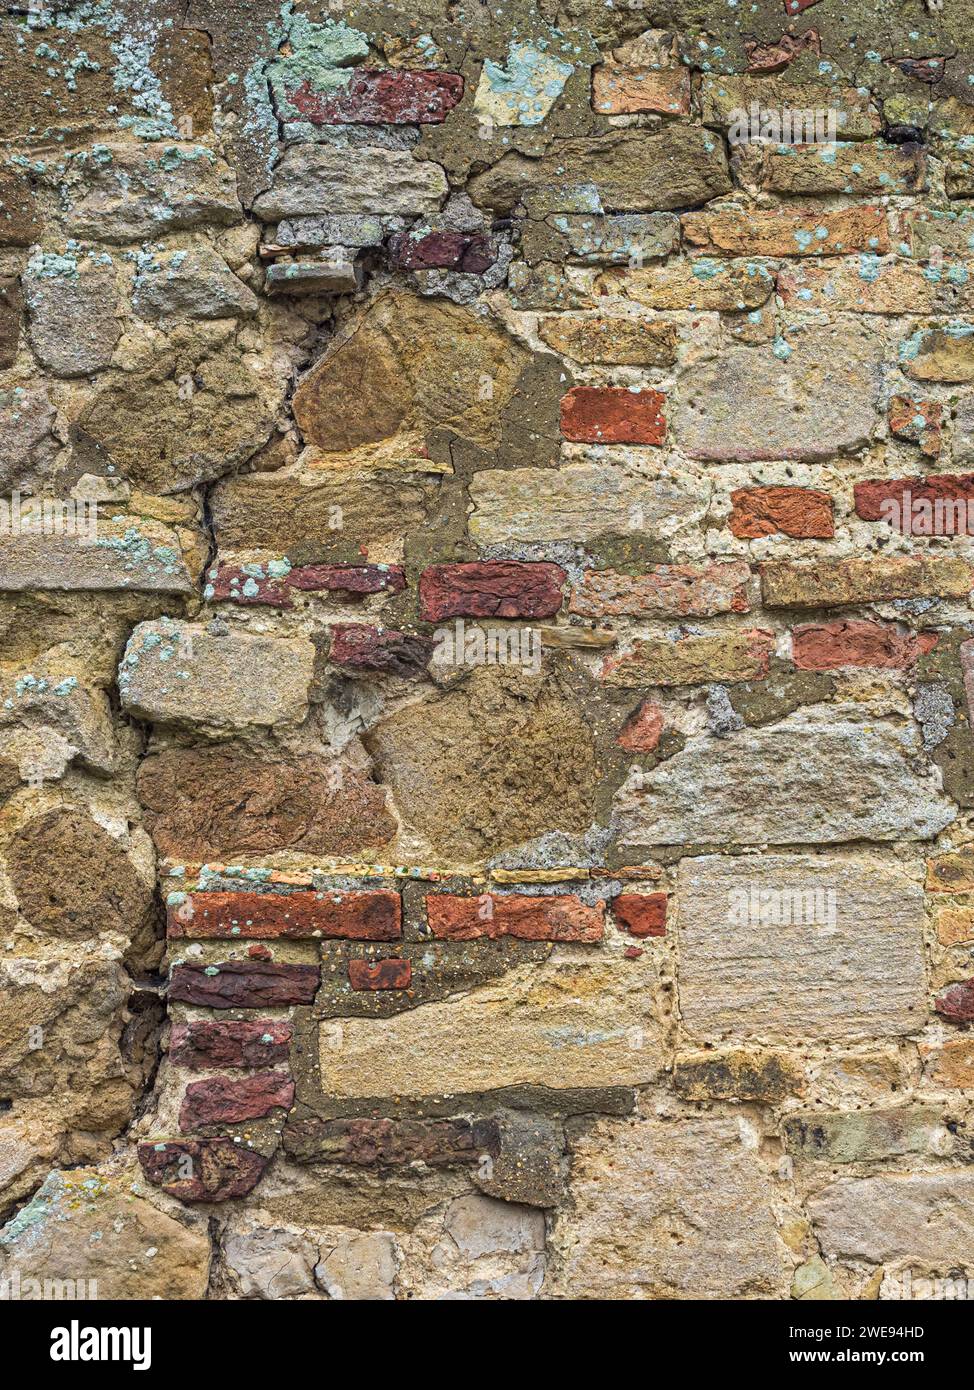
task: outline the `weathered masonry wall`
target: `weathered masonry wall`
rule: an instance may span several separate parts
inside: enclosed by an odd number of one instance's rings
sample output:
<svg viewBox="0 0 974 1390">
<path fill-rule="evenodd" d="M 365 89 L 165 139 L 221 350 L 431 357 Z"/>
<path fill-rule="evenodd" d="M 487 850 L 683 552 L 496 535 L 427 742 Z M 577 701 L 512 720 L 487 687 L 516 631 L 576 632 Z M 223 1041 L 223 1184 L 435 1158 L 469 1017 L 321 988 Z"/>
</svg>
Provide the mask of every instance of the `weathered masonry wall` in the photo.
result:
<svg viewBox="0 0 974 1390">
<path fill-rule="evenodd" d="M 974 3 L 894 0 L 272 4 L 265 0 L 113 0 L 49 7 L 23 2 L 0 19 L 0 1290 L 30 1280 L 94 1281 L 101 1298 L 892 1298 L 931 1279 L 974 1277 L 974 612 Z"/>
</svg>

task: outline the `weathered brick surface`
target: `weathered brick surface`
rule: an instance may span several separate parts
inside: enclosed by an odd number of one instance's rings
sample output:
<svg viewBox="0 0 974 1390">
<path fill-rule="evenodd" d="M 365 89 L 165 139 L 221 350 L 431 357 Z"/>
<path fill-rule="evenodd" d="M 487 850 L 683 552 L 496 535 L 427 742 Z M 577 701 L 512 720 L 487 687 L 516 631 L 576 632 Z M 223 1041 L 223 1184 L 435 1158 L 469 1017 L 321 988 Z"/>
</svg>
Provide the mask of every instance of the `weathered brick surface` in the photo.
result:
<svg viewBox="0 0 974 1390">
<path fill-rule="evenodd" d="M 228 1138 L 168 1141 L 160 1143 L 143 1143 L 138 1146 L 138 1156 L 147 1180 L 183 1202 L 219 1202 L 246 1196 L 258 1183 L 268 1162 L 267 1157 L 238 1145 Z"/>
<path fill-rule="evenodd" d="M 186 1133 L 208 1125 L 223 1125 L 259 1119 L 278 1109 L 288 1109 L 294 1097 L 294 1084 L 287 1073 L 270 1071 L 236 1078 L 217 1077 L 190 1083 L 187 1087 L 179 1118 L 180 1129 Z"/>
<path fill-rule="evenodd" d="M 400 935 L 401 902 L 397 893 L 387 891 L 365 892 L 299 892 L 286 893 L 214 892 L 171 895 L 167 910 L 168 932 L 171 937 L 218 938 L 340 938 L 360 940 L 394 940 Z"/>
<path fill-rule="evenodd" d="M 320 970 L 315 966 L 295 965 L 229 960 L 213 966 L 177 965 L 173 968 L 168 996 L 174 1001 L 214 1008 L 259 1008 L 312 1002 L 320 980 Z"/>
<path fill-rule="evenodd" d="M 449 894 L 431 894 L 426 897 L 427 919 L 432 937 L 448 940 L 492 939 L 508 936 L 523 940 L 595 942 L 601 940 L 604 930 L 602 907 L 588 907 L 575 895 L 536 896 L 483 894 L 478 897 L 465 897 Z"/>
<path fill-rule="evenodd" d="M 554 616 L 561 606 L 565 572 L 557 565 L 546 563 L 491 562 L 484 563 L 446 564 L 427 567 L 420 578 L 420 615 L 426 621 L 434 622 L 457 616 L 520 618 L 545 618 Z"/>
<path fill-rule="evenodd" d="M 888 669 L 903 669 L 913 665 L 937 644 L 936 634 L 913 634 L 900 631 L 893 625 L 851 620 L 839 620 L 831 623 L 803 625 L 792 629 L 792 652 L 795 665 L 802 669 L 825 670 L 848 666 Z"/>
<path fill-rule="evenodd" d="M 170 1061 L 175 1065 L 195 1071 L 232 1067 L 250 1069 L 270 1066 L 287 1061 L 293 1032 L 290 1024 L 268 1019 L 252 1021 L 200 1021 L 172 1024 L 169 1049 Z"/>
<path fill-rule="evenodd" d="M 730 528 L 736 537 L 751 539 L 781 534 L 795 538 L 830 538 L 834 533 L 833 503 L 829 495 L 820 490 L 785 486 L 766 486 L 736 489 L 731 495 L 733 506 L 729 521 Z"/>
<path fill-rule="evenodd" d="M 661 445 L 665 439 L 666 426 L 663 411 L 665 400 L 663 393 L 653 390 L 641 390 L 610 387 L 576 387 L 561 400 L 561 429 L 566 439 L 577 442 L 598 443 L 621 443 Z"/>
<path fill-rule="evenodd" d="M 969 1156 L 974 905 L 974 471 L 974 168 L 969 17 L 962 5 L 801 0 L 469 5 L 297 5 L 258 0 L 46 5 L 24 1 L 0 18 L 0 1292 L 14 1273 L 97 1280 L 101 1296 L 324 1300 L 885 1300 L 904 1271 L 963 1272 L 974 1226 Z"/>
<path fill-rule="evenodd" d="M 612 911 L 616 921 L 632 935 L 638 937 L 651 937 L 664 935 L 666 930 L 667 898 L 666 893 L 652 893 L 646 894 L 624 893 L 617 896 L 612 902 Z"/>
</svg>

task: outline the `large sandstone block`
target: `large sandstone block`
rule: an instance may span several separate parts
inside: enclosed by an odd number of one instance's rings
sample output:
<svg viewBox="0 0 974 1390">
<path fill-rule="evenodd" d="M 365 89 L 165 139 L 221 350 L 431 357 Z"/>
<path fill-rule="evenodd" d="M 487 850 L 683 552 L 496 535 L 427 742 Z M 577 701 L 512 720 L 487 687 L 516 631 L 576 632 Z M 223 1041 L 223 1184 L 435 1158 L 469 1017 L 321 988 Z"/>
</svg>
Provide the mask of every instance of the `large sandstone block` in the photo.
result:
<svg viewBox="0 0 974 1390">
<path fill-rule="evenodd" d="M 386 215 L 429 216 L 439 209 L 448 192 L 444 171 L 435 163 L 416 161 L 410 152 L 378 148 L 345 149 L 322 145 L 298 145 L 289 147 L 275 169 L 271 186 L 255 200 L 254 211 L 267 222 L 300 215 L 380 213 Z"/>
<path fill-rule="evenodd" d="M 681 862 L 678 887 L 679 999 L 684 1028 L 698 1042 L 725 1039 L 847 1039 L 917 1034 L 926 1022 L 926 997 L 922 950 L 924 918 L 922 887 L 888 861 L 803 855 L 766 855 L 740 858 L 715 855 Z"/>
<path fill-rule="evenodd" d="M 399 434 L 418 433 L 420 445 L 430 429 L 444 425 L 484 446 L 498 441 L 499 413 L 511 400 L 519 374 L 528 359 L 523 349 L 490 318 L 451 304 L 393 292 L 380 296 L 351 327 L 343 342 L 319 361 L 301 381 L 294 395 L 294 413 L 307 442 L 327 451 L 342 451 L 373 444 Z"/>
<path fill-rule="evenodd" d="M 830 1184 L 808 1202 L 817 1237 L 827 1258 L 862 1260 L 876 1264 L 917 1260 L 945 1273 L 954 1267 L 970 1269 L 974 1244 L 974 1174 L 964 1169 L 932 1174 L 892 1174 L 863 1178 L 842 1178 Z"/>
<path fill-rule="evenodd" d="M 68 275 L 51 273 L 45 270 L 45 258 L 30 263 L 24 278 L 24 292 L 30 318 L 31 345 L 40 362 L 56 375 L 68 377 L 84 376 L 108 366 L 122 330 L 113 272 L 94 271 L 85 261 L 82 270 Z"/>
<path fill-rule="evenodd" d="M 626 467 L 622 450 L 618 461 L 576 462 L 555 470 L 530 468 L 479 471 L 471 481 L 470 492 L 475 509 L 470 519 L 471 536 L 485 545 L 514 540 L 585 540 L 607 533 L 642 535 L 651 540 L 666 539 L 704 517 L 710 496 L 710 483 L 691 472 L 676 472 L 663 465 L 650 465 L 639 471 Z"/>
<path fill-rule="evenodd" d="M 229 165 L 205 146 L 172 142 L 161 145 L 101 144 L 98 158 L 76 162 L 64 187 L 73 195 L 68 216 L 68 228 L 76 236 L 123 244 L 206 223 L 227 224 L 241 217 L 234 174 Z"/>
<path fill-rule="evenodd" d="M 178 1221 L 133 1192 L 137 1186 L 131 1172 L 105 1173 L 75 1168 L 67 1172 L 52 1172 L 32 1199 L 0 1233 L 0 1278 L 19 1270 L 21 1277 L 51 1282 L 49 1293 L 22 1291 L 23 1297 L 135 1300 L 202 1299 L 206 1295 L 210 1261 L 210 1243 L 205 1222 L 191 1223 Z"/>
<path fill-rule="evenodd" d="M 194 591 L 194 578 L 181 551 L 179 537 L 168 526 L 134 517 L 103 522 L 99 517 L 97 535 L 93 540 L 83 534 L 58 535 L 0 534 L 0 590 L 15 592 L 35 590 L 88 591 L 109 591 L 124 590 L 184 594 Z"/>
<path fill-rule="evenodd" d="M 134 631 L 120 666 L 118 681 L 123 707 L 138 718 L 165 723 L 190 722 L 226 733 L 252 726 L 276 726 L 300 722 L 307 712 L 316 649 L 306 638 L 283 639 L 235 634 L 213 636 L 206 627 L 165 620 L 140 624 Z"/>
<path fill-rule="evenodd" d="M 614 960 L 561 957 L 558 953 L 559 947 L 548 962 L 517 967 L 496 983 L 383 1019 L 352 1018 L 324 1024 L 321 1033 L 320 1061 L 322 1086 L 327 1095 L 349 1097 L 459 1093 L 522 1085 L 564 1088 L 647 1084 L 657 1075 L 662 1059 L 654 1018 L 653 995 L 656 967 L 648 954 L 624 972 Z"/>
<path fill-rule="evenodd" d="M 952 821 L 956 812 L 941 793 L 937 774 L 916 771 L 919 748 L 914 735 L 900 728 L 875 723 L 868 726 L 819 714 L 812 717 L 793 716 L 772 727 L 740 729 L 721 739 L 699 738 L 648 774 L 635 774 L 616 796 L 616 817 L 623 844 L 824 844 L 855 840 L 930 839 Z"/>
<path fill-rule="evenodd" d="M 867 445 L 878 423 L 877 408 L 881 383 L 882 343 L 874 334 L 855 325 L 831 324 L 791 331 L 771 345 L 733 347 L 696 367 L 684 383 L 670 417 L 675 438 L 692 457 L 731 462 L 768 459 L 823 459 Z"/>
<path fill-rule="evenodd" d="M 572 1204 L 557 1215 L 552 1241 L 561 1258 L 547 1291 L 568 1299 L 783 1298 L 792 1263 L 777 1233 L 772 1204 L 773 1191 L 755 1148 L 736 1119 L 711 1116 L 680 1117 L 671 1119 L 601 1120 L 574 1139 L 569 1190 Z"/>
<path fill-rule="evenodd" d="M 591 731 L 574 701 L 555 683 L 507 668 L 481 667 L 472 670 L 464 688 L 395 711 L 366 736 L 366 744 L 375 759 L 377 775 L 392 787 L 395 802 L 407 827 L 444 855 L 462 860 L 497 853 L 500 849 L 551 831 L 582 832 L 592 823 L 597 770 Z"/>
<path fill-rule="evenodd" d="M 729 190 L 731 183 L 722 142 L 700 127 L 669 125 L 658 131 L 624 130 L 594 139 L 577 138 L 558 141 L 552 152 L 537 160 L 510 152 L 489 170 L 473 178 L 467 188 L 474 203 L 503 214 L 511 211 L 522 198 L 542 190 L 548 212 L 578 213 L 579 189 L 590 190 L 586 208 L 592 212 L 647 212 L 699 205 Z"/>
</svg>

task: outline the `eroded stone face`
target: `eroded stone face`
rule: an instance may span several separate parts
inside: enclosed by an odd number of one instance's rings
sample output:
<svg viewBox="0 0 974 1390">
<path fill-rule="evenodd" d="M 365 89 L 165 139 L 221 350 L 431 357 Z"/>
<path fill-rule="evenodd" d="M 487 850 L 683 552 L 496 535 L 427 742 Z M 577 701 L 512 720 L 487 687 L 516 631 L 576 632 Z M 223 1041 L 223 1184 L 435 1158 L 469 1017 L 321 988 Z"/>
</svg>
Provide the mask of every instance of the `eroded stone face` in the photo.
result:
<svg viewBox="0 0 974 1390">
<path fill-rule="evenodd" d="M 684 860 L 680 867 L 678 937 L 680 960 L 680 1009 L 686 1031 L 695 1041 L 857 1038 L 915 1033 L 923 1026 L 925 994 L 922 949 L 924 917 L 920 885 L 891 862 L 841 856 L 763 855 L 758 858 L 718 856 Z"/>
<path fill-rule="evenodd" d="M 407 823 L 442 854 L 457 857 L 497 852 L 505 846 L 529 840 L 547 830 L 582 831 L 591 823 L 597 762 L 589 729 L 556 683 L 528 675 L 481 668 L 472 672 L 466 692 L 452 692 L 409 706 L 379 724 L 366 740 L 380 778 L 391 785 L 395 801 Z"/>
<path fill-rule="evenodd" d="M 134 1173 L 121 1171 L 109 1176 L 96 1169 L 75 1169 L 65 1173 L 53 1171 L 33 1198 L 0 1233 L 0 1271 L 9 1278 L 14 1269 L 42 1281 L 73 1282 L 79 1298 L 145 1299 L 199 1299 L 205 1295 L 210 1267 L 210 1245 L 203 1222 L 181 1222 L 153 1206 L 144 1196 L 134 1197 L 131 1189 Z"/>
<path fill-rule="evenodd" d="M 725 740 L 698 739 L 651 773 L 631 781 L 616 796 L 616 817 L 625 844 L 771 844 L 834 843 L 860 838 L 881 841 L 933 837 L 953 820 L 955 813 L 934 778 L 918 776 L 912 760 L 915 746 L 910 735 L 892 726 L 870 726 L 796 715 L 768 728 L 735 730 Z"/>
<path fill-rule="evenodd" d="M 558 1218 L 552 1241 L 561 1258 L 549 1291 L 566 1298 L 639 1299 L 695 1296 L 707 1298 L 782 1298 L 791 1263 L 776 1231 L 768 1176 L 749 1137 L 746 1121 L 702 1115 L 665 1120 L 599 1121 L 577 1138 L 570 1182 L 573 1207 Z"/>
<path fill-rule="evenodd" d="M 684 384 L 673 423 L 689 456 L 726 462 L 768 459 L 820 459 L 866 446 L 876 426 L 875 408 L 880 387 L 881 342 L 868 330 L 856 326 L 806 327 L 760 348 L 731 348 L 714 361 L 700 364 Z"/>
</svg>

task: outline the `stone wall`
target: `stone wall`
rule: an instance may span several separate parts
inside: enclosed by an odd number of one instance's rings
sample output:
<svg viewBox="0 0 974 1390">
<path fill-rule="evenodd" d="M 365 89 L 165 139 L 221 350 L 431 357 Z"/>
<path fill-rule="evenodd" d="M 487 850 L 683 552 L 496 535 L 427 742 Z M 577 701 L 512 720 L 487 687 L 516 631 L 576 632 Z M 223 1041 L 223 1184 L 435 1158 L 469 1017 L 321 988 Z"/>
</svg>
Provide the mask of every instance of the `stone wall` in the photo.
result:
<svg viewBox="0 0 974 1390">
<path fill-rule="evenodd" d="M 0 1279 L 95 1281 L 102 1298 L 884 1298 L 926 1278 L 974 1274 L 974 738 L 974 571 L 974 50 L 974 5 L 896 0 L 581 0 L 278 4 L 263 0 L 99 0 L 67 6 L 22 3 L 0 20 L 0 1220 Z"/>
</svg>

